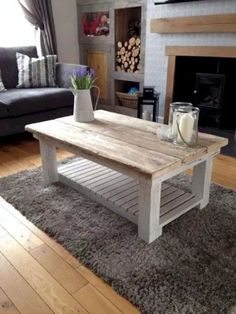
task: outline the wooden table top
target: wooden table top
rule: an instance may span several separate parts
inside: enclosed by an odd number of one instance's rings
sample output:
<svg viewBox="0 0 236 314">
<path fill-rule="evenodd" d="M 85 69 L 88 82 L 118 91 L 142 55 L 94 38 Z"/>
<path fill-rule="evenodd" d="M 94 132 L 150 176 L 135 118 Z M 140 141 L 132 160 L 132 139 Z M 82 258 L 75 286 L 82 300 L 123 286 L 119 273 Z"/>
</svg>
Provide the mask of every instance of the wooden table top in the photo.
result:
<svg viewBox="0 0 236 314">
<path fill-rule="evenodd" d="M 198 145 L 193 148 L 177 146 L 172 143 L 158 140 L 156 133 L 158 128 L 166 127 L 164 125 L 102 110 L 95 111 L 95 121 L 88 123 L 79 123 L 74 121 L 72 116 L 32 124 L 26 126 L 26 130 L 34 134 L 38 137 L 47 139 L 56 145 L 63 144 L 67 144 L 76 151 L 98 158 L 124 165 L 139 173 L 158 176 L 176 168 L 184 163 L 188 163 L 208 153 L 213 153 L 217 151 L 228 143 L 227 139 L 209 134 L 199 133 Z"/>
</svg>

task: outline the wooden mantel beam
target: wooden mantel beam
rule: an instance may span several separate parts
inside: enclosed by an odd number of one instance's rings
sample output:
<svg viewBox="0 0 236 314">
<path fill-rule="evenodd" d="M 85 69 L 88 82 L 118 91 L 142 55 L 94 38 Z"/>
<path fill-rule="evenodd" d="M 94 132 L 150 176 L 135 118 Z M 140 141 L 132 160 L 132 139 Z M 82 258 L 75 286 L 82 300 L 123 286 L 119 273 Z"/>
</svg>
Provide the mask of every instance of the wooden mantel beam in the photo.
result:
<svg viewBox="0 0 236 314">
<path fill-rule="evenodd" d="M 236 14 L 222 14 L 220 15 L 193 16 L 183 17 L 163 18 L 151 19 L 151 32 L 154 33 L 229 33 L 236 32 Z"/>
<path fill-rule="evenodd" d="M 202 57 L 217 57 L 232 58 L 236 58 L 236 46 L 185 46 L 166 46 L 166 56 L 181 56 Z"/>
</svg>

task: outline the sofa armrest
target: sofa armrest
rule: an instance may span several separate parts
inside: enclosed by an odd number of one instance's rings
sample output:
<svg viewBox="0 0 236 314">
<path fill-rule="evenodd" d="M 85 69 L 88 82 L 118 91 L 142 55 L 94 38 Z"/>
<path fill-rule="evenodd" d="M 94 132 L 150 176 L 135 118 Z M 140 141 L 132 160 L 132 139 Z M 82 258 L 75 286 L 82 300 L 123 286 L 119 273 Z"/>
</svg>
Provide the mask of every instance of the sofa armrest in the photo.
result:
<svg viewBox="0 0 236 314">
<path fill-rule="evenodd" d="M 71 75 L 77 71 L 80 67 L 85 67 L 89 69 L 89 67 L 85 65 L 75 64 L 61 63 L 57 63 L 56 66 L 56 83 L 58 87 L 69 88 L 71 87 Z"/>
</svg>

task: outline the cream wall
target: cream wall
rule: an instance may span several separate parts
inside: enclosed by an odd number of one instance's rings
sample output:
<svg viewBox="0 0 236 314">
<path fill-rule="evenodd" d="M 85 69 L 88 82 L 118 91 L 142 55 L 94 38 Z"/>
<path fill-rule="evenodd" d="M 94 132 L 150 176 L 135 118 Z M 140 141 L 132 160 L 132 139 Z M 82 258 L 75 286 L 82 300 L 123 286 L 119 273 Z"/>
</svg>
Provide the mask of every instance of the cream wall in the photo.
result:
<svg viewBox="0 0 236 314">
<path fill-rule="evenodd" d="M 58 57 L 60 62 L 73 63 L 79 63 L 79 55 L 78 32 L 77 7 L 76 0 L 52 0 L 53 13 L 56 31 L 57 42 L 58 52 Z"/>
</svg>

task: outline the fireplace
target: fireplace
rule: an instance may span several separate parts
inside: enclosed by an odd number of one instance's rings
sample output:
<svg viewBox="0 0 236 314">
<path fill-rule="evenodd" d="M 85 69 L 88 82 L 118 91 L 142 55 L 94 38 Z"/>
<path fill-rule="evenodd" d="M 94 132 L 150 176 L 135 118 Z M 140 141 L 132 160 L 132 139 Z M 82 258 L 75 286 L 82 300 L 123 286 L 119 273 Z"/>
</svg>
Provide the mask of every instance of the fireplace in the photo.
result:
<svg viewBox="0 0 236 314">
<path fill-rule="evenodd" d="M 187 101 L 200 108 L 200 117 L 199 124 L 208 127 L 218 127 L 224 129 L 235 129 L 236 125 L 236 101 L 234 101 L 236 97 L 235 84 L 236 62 L 236 58 L 229 58 L 195 57 L 180 56 L 176 58 L 176 65 L 174 81 L 173 101 Z"/>
<path fill-rule="evenodd" d="M 186 47 L 179 46 L 175 47 L 167 47 L 166 52 L 168 59 L 168 69 L 165 114 L 165 123 L 168 123 L 169 104 L 174 101 L 192 102 L 194 106 L 200 107 L 200 117 L 199 122 L 200 130 L 204 132 L 220 135 L 228 137 L 231 144 L 231 155 L 236 156 L 236 150 L 235 132 L 236 126 L 236 90 L 235 86 L 236 64 L 236 47 Z"/>
<path fill-rule="evenodd" d="M 215 111 L 216 111 L 219 115 L 223 105 L 224 86 L 225 80 L 225 75 L 223 74 L 201 73 L 196 73 L 195 87 L 194 94 L 195 94 L 194 101 L 194 105 L 197 106 L 202 109 L 207 109 Z"/>
</svg>

